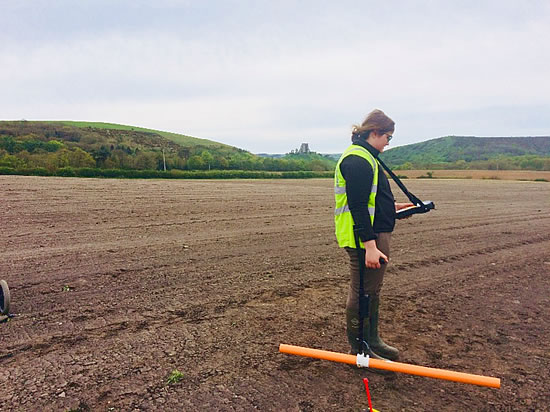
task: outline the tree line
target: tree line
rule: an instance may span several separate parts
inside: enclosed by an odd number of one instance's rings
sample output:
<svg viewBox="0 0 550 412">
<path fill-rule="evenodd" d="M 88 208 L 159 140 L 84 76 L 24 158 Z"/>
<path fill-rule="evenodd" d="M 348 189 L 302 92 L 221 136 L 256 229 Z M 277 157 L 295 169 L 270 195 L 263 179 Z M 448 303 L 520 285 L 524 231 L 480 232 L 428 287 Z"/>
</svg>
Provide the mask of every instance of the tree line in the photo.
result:
<svg viewBox="0 0 550 412">
<path fill-rule="evenodd" d="M 490 137 L 484 138 L 472 136 L 448 136 L 410 145 L 393 148 L 383 153 L 380 157 L 391 167 L 402 169 L 443 169 L 512 170 L 550 170 L 550 136 L 514 137 Z"/>
<path fill-rule="evenodd" d="M 550 157 L 546 156 L 529 155 L 513 156 L 506 156 L 502 155 L 493 159 L 471 161 L 459 160 L 452 162 L 429 162 L 423 161 L 412 162 L 408 161 L 392 167 L 397 170 L 418 170 L 422 169 L 445 170 L 520 170 L 543 171 L 550 171 Z"/>
<path fill-rule="evenodd" d="M 73 142 L 53 139 L 45 140 L 31 134 L 20 136 L 0 136 L 0 167 L 18 170 L 41 168 L 52 174 L 63 168 L 83 168 L 168 171 L 172 170 L 191 171 L 226 170 L 267 171 L 279 172 L 288 171 L 332 171 L 335 165 L 334 161 L 321 155 L 295 156 L 277 159 L 257 156 L 243 150 L 211 149 L 199 146 L 186 148 L 172 145 L 168 147 L 148 148 L 133 147 L 120 143 L 86 147 L 87 151 Z"/>
</svg>

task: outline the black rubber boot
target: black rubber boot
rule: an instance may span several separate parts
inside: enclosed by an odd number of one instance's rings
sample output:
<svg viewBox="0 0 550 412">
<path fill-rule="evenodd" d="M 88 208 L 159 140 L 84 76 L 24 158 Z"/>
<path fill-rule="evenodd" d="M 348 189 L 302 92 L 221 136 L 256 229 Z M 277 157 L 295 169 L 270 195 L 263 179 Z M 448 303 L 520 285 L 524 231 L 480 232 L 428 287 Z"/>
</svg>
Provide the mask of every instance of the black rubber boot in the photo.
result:
<svg viewBox="0 0 550 412">
<path fill-rule="evenodd" d="M 346 322 L 347 336 L 351 348 L 349 354 L 356 355 L 362 351 L 362 343 L 359 338 L 359 317 L 356 310 L 346 309 Z M 396 376 L 394 372 L 380 369 L 369 368 L 365 369 L 370 372 L 388 377 Z M 368 356 L 373 359 L 384 360 L 389 360 L 384 358 L 383 358 L 372 351 L 369 346 L 365 351 Z M 364 336 L 368 328 L 368 318 L 364 318 Z M 349 365 L 355 369 L 356 365 Z"/>
<path fill-rule="evenodd" d="M 361 349 L 361 343 L 359 337 L 359 319 L 357 311 L 352 309 L 346 308 L 346 329 L 348 341 L 350 345 L 350 354 L 355 355 L 359 353 Z"/>
<path fill-rule="evenodd" d="M 346 309 L 346 330 L 349 344 L 351 348 L 349 354 L 356 355 L 362 351 L 362 341 L 364 340 L 359 338 L 359 317 L 357 311 L 352 309 Z M 366 354 L 374 359 L 387 360 L 378 355 L 369 348 L 366 350 Z M 365 318 L 363 328 L 364 332 L 364 336 L 366 336 L 366 332 L 368 329 L 368 318 Z"/>
<path fill-rule="evenodd" d="M 379 309 L 380 299 L 379 295 L 370 295 L 369 316 L 368 328 L 366 328 L 367 332 L 367 341 L 372 350 L 385 358 L 395 361 L 399 356 L 399 350 L 387 344 L 380 338 L 378 329 L 379 321 Z"/>
</svg>

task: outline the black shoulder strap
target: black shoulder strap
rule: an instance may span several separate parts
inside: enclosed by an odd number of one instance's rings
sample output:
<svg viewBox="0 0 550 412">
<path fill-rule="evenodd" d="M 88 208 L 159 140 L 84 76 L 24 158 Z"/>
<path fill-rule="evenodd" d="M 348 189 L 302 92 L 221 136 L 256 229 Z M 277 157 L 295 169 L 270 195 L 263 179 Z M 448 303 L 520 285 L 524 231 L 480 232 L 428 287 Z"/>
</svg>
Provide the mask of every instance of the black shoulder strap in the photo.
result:
<svg viewBox="0 0 550 412">
<path fill-rule="evenodd" d="M 397 176 L 386 166 L 382 160 L 378 158 L 379 159 L 377 159 L 379 163 L 387 172 L 403 192 L 409 199 L 414 205 L 419 206 L 423 205 L 423 202 L 413 194 L 409 192 L 405 186 Z"/>
</svg>

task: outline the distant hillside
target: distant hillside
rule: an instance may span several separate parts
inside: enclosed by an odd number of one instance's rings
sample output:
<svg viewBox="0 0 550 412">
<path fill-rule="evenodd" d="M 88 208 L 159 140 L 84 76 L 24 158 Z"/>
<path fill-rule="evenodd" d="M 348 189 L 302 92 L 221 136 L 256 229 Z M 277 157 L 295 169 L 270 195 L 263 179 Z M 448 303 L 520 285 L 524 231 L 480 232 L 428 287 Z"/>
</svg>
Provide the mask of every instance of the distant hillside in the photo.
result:
<svg viewBox="0 0 550 412">
<path fill-rule="evenodd" d="M 303 157 L 276 159 L 260 157 L 238 148 L 209 140 L 173 133 L 117 124 L 67 121 L 0 121 L 0 168 L 7 168 L 6 172 L 20 171 L 24 174 L 27 169 L 43 169 L 51 174 L 63 168 L 79 168 L 138 170 L 223 170 L 288 171 L 313 171 L 320 172 L 333 170 L 334 165 L 328 159 Z"/>
<path fill-rule="evenodd" d="M 336 163 L 339 160 L 342 154 L 343 153 L 331 153 L 327 154 L 322 154 L 325 156 L 335 161 Z"/>
<path fill-rule="evenodd" d="M 157 135 L 172 141 L 181 146 L 195 146 L 214 147 L 233 148 L 231 146 L 210 140 L 174 133 L 138 127 L 117 124 L 98 122 L 87 122 L 65 121 L 60 122 L 42 122 L 52 124 L 59 123 L 70 126 L 73 126 L 86 129 L 95 129 L 99 130 L 103 129 L 123 131 L 128 132 L 132 131 L 141 132 L 149 134 Z"/>
<path fill-rule="evenodd" d="M 516 137 L 484 137 L 462 136 L 447 136 L 428 141 L 390 149 L 384 152 L 380 157 L 390 166 L 396 168 L 424 168 L 428 167 L 461 168 L 471 168 L 478 167 L 482 169 L 491 168 L 514 169 L 525 168 L 533 170 L 546 170 L 550 165 L 550 136 Z"/>
<path fill-rule="evenodd" d="M 117 124 L 97 122 L 55 121 L 0 121 L 0 135 L 22 136 L 31 134 L 37 136 L 75 142 L 80 142 L 82 137 L 85 145 L 87 141 L 98 143 L 120 143 L 124 141 L 132 146 L 146 146 L 157 147 L 163 144 L 170 145 L 169 140 L 181 147 L 187 147 L 198 146 L 239 150 L 224 144 L 209 140 L 173 133 L 131 126 Z"/>
</svg>

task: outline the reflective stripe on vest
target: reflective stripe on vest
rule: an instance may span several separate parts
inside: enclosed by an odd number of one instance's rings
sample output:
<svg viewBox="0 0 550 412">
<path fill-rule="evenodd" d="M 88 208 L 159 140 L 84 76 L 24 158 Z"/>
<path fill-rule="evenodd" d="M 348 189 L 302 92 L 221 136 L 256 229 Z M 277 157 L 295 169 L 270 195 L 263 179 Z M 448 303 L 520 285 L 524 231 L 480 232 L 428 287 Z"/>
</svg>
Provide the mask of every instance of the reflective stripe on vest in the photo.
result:
<svg viewBox="0 0 550 412">
<path fill-rule="evenodd" d="M 334 215 L 339 215 L 345 212 L 350 212 L 349 205 L 345 205 L 345 206 L 335 209 Z M 373 216 L 375 212 L 375 208 L 368 207 L 369 215 Z"/>
<path fill-rule="evenodd" d="M 335 231 L 339 246 L 355 248 L 356 247 L 354 234 L 353 230 L 354 224 L 353 218 L 349 209 L 346 191 L 346 182 L 340 170 L 340 164 L 347 156 L 354 155 L 361 157 L 368 161 L 373 170 L 373 181 L 368 202 L 368 208 L 371 224 L 374 224 L 375 206 L 375 202 L 377 190 L 378 176 L 378 163 L 372 154 L 366 149 L 358 145 L 350 145 L 342 155 L 336 166 L 335 173 L 335 184 L 334 188 L 335 200 Z M 364 247 L 361 243 L 358 247 Z"/>
<path fill-rule="evenodd" d="M 346 194 L 346 187 L 344 186 L 340 187 L 336 187 L 335 185 L 334 192 L 336 194 Z M 377 185 L 372 184 L 374 185 L 373 186 L 371 190 L 371 192 L 376 192 L 377 190 Z"/>
</svg>

